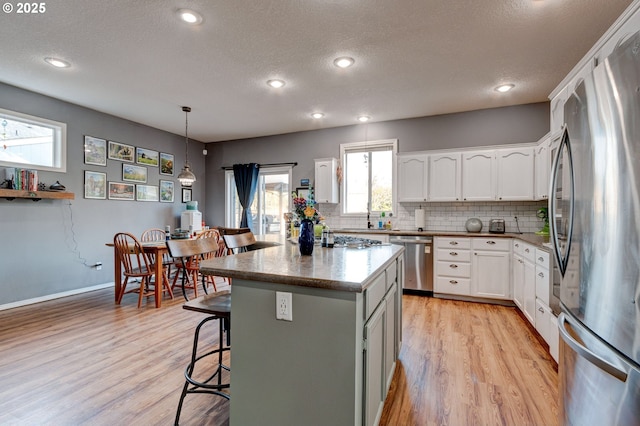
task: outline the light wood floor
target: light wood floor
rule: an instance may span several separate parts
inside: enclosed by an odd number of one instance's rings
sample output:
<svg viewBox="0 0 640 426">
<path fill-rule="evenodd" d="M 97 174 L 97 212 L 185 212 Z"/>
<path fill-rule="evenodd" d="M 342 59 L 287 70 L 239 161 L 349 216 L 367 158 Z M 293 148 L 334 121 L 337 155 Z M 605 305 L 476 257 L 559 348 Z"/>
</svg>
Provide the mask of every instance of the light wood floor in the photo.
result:
<svg viewBox="0 0 640 426">
<path fill-rule="evenodd" d="M 114 305 L 112 291 L 103 290 L 0 312 L 0 425 L 172 425 L 183 380 L 183 370 L 190 354 L 194 328 L 203 315 L 183 310 L 181 295 L 172 301 L 166 299 L 158 311 L 151 302 L 137 310 L 135 295 L 126 295 L 121 306 Z M 404 295 L 404 339 L 401 357 L 381 421 L 383 425 L 557 425 L 557 376 L 554 364 L 525 321 L 513 308 L 443 300 Z M 228 425 L 229 401 L 210 395 L 191 395 L 186 398 L 181 418 L 182 425 Z M 205 338 L 215 339 L 213 333 Z"/>
</svg>

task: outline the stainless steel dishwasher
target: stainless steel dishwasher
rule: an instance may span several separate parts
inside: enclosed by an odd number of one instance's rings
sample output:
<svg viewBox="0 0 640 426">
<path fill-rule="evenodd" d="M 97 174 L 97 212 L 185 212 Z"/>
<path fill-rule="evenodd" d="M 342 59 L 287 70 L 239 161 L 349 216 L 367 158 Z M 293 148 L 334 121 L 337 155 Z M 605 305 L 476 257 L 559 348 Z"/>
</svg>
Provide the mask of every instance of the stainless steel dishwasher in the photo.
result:
<svg viewBox="0 0 640 426">
<path fill-rule="evenodd" d="M 433 296 L 433 238 L 424 236 L 399 236 L 389 240 L 391 244 L 403 245 L 405 248 L 404 286 L 402 290 L 406 293 L 416 293 Z"/>
</svg>

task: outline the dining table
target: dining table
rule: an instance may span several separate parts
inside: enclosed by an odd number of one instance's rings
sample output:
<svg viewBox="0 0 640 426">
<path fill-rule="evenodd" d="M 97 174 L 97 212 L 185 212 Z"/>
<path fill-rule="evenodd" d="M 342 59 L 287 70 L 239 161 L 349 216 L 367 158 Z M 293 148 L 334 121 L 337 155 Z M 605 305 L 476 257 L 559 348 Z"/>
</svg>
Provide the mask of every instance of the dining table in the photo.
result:
<svg viewBox="0 0 640 426">
<path fill-rule="evenodd" d="M 168 249 L 165 241 L 149 241 L 140 243 L 146 253 L 152 255 L 155 259 L 154 267 L 155 283 L 162 283 L 163 275 L 163 258 L 165 254 L 168 254 Z M 107 246 L 114 248 L 114 271 L 115 293 L 115 300 L 117 303 L 117 298 L 122 286 L 122 266 L 115 248 L 113 242 L 106 243 Z M 160 308 L 162 303 L 162 285 L 154 285 L 155 297 L 155 304 L 156 308 Z"/>
</svg>

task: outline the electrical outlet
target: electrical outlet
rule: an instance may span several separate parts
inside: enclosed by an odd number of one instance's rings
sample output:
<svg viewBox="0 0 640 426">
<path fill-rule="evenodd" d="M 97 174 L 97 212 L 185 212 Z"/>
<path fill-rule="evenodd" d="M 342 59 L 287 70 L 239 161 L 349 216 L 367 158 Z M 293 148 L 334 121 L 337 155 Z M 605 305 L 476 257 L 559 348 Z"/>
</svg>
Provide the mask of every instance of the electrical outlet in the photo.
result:
<svg viewBox="0 0 640 426">
<path fill-rule="evenodd" d="M 276 320 L 292 321 L 292 293 L 286 292 L 276 292 Z"/>
</svg>

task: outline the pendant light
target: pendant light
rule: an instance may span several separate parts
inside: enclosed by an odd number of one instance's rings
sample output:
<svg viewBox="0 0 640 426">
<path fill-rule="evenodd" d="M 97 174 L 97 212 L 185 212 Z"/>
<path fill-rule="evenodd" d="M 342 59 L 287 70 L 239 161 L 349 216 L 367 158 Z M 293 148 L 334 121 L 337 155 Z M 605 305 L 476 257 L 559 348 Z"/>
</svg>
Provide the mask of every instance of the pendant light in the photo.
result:
<svg viewBox="0 0 640 426">
<path fill-rule="evenodd" d="M 185 112 L 185 164 L 183 168 L 177 177 L 183 187 L 191 187 L 196 180 L 196 176 L 194 174 L 190 169 L 190 166 L 188 160 L 188 113 L 191 112 L 191 108 L 187 106 L 183 106 L 181 110 Z"/>
</svg>

